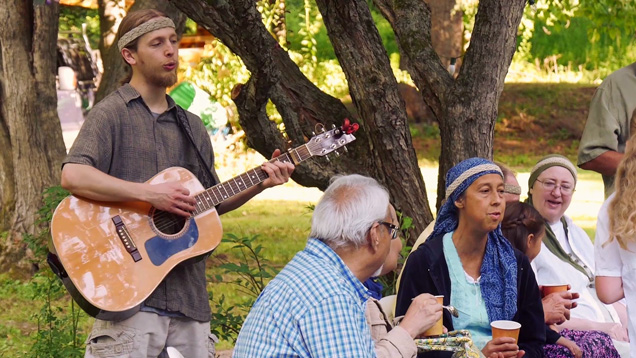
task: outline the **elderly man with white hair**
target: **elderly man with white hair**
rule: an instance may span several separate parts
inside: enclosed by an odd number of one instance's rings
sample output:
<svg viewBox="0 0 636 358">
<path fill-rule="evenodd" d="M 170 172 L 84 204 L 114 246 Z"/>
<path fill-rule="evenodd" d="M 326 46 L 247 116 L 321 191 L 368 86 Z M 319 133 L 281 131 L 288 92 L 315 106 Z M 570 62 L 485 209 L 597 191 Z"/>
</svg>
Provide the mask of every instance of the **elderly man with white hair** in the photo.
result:
<svg viewBox="0 0 636 358">
<path fill-rule="evenodd" d="M 387 191 L 373 179 L 358 175 L 335 177 L 314 210 L 311 233 L 307 244 L 268 285 L 253 306 L 239 334 L 233 357 L 374 357 L 414 357 L 416 353 L 413 339 L 432 326 L 441 316 L 441 307 L 432 296 L 427 294 L 415 298 L 402 323 L 374 343 L 365 315 L 366 303 L 370 296 L 363 282 L 380 271 L 391 250 L 391 241 L 397 238 L 398 222 Z"/>
</svg>

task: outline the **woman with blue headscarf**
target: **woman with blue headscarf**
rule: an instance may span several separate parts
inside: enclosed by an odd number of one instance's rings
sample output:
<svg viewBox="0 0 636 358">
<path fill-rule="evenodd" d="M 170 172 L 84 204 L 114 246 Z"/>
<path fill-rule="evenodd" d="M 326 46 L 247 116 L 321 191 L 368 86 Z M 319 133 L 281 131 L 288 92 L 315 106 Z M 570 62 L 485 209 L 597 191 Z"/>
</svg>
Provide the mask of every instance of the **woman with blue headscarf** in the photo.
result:
<svg viewBox="0 0 636 358">
<path fill-rule="evenodd" d="M 434 230 L 425 243 L 410 255 L 401 278 L 396 307 L 396 316 L 404 315 L 412 299 L 422 293 L 444 296 L 444 305 L 453 305 L 459 312 L 459 317 L 452 317 L 446 310 L 443 316 L 444 326 L 449 330 L 466 329 L 470 331 L 476 346 L 480 348 L 486 357 L 524 357 L 529 358 L 542 357 L 545 340 L 544 318 L 539 289 L 529 262 L 526 256 L 513 248 L 503 235 L 500 226 L 505 209 L 503 173 L 495 164 L 483 158 L 470 158 L 453 167 L 446 175 L 446 200 L 438 214 Z M 490 322 L 498 320 L 512 320 L 522 324 L 518 342 L 511 338 L 492 339 Z M 449 352 L 428 352 L 418 355 L 422 357 L 451 357 Z"/>
</svg>

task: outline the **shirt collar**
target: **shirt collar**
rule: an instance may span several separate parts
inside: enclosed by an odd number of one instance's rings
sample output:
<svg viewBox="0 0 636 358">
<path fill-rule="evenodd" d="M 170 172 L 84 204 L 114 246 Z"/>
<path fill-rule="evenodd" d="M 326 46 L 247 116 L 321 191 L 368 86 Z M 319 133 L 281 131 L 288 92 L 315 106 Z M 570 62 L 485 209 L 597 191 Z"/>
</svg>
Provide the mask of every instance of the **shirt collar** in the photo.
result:
<svg viewBox="0 0 636 358">
<path fill-rule="evenodd" d="M 322 258 L 334 265 L 343 277 L 351 286 L 358 295 L 360 299 L 364 302 L 369 299 L 370 293 L 360 280 L 355 276 L 341 258 L 326 244 L 322 241 L 314 238 L 310 238 L 305 249 L 309 253 Z"/>
<path fill-rule="evenodd" d="M 132 86 L 128 83 L 127 83 L 120 87 L 119 91 L 122 98 L 127 104 L 133 100 L 138 99 L 143 100 L 139 92 Z M 170 96 L 166 94 L 166 98 L 168 103 L 167 111 L 170 111 L 174 109 L 176 105 L 175 101 Z"/>
</svg>

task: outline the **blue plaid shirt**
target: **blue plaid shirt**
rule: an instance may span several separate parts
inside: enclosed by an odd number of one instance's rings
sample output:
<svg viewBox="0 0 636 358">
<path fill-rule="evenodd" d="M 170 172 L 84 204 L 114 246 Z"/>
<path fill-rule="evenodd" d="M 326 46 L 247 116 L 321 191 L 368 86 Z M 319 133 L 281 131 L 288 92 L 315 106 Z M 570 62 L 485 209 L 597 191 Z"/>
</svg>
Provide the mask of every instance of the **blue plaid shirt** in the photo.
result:
<svg viewBox="0 0 636 358">
<path fill-rule="evenodd" d="M 271 281 L 256 301 L 244 323 L 238 337 L 233 355 L 236 358 L 276 357 L 332 357 L 336 358 L 376 357 L 374 345 L 364 313 L 369 295 L 367 290 L 332 249 L 319 240 L 310 238 L 305 249 L 297 254 L 275 278 Z"/>
</svg>

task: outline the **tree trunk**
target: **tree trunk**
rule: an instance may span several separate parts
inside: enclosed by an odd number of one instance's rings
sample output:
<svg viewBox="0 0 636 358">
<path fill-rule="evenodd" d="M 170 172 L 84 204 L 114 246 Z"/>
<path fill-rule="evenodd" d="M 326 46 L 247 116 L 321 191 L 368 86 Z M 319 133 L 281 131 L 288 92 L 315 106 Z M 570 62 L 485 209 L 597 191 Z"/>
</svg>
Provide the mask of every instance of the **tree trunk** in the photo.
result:
<svg viewBox="0 0 636 358">
<path fill-rule="evenodd" d="M 525 4 L 524 0 L 480 0 L 471 43 L 457 78 L 451 77 L 432 45 L 431 32 L 431 9 L 421 0 L 374 0 L 393 27 L 403 56 L 407 58 L 409 72 L 431 109 L 439 120 L 442 139 L 438 204 L 444 197 L 444 173 L 461 160 L 473 156 L 492 158 L 493 130 L 504 79 L 515 49 L 515 37 Z M 299 183 L 324 188 L 332 174 L 357 172 L 375 177 L 388 186 L 396 207 L 415 219 L 413 233 L 419 233 L 430 220 L 424 186 L 411 143 L 403 105 L 398 96 L 395 81 L 388 66 L 388 60 L 370 16 L 366 1 L 336 2 L 332 0 L 318 0 L 319 6 L 338 57 L 348 79 L 353 100 L 362 117 L 359 121 L 363 129 L 358 134 L 353 153 L 328 166 L 321 162 L 300 166 L 292 178 Z M 339 124 L 348 114 L 341 102 L 323 93 L 307 80 L 264 27 L 252 0 L 244 0 L 207 2 L 203 0 L 171 0 L 175 5 L 218 38 L 244 61 L 253 76 L 248 83 L 235 89 L 234 97 L 241 114 L 240 120 L 248 136 L 249 143 L 265 156 L 285 142 L 267 117 L 263 108 L 270 98 L 283 118 L 287 134 L 295 144 L 300 144 L 318 120 Z"/>
<path fill-rule="evenodd" d="M 459 59 L 462 53 L 463 35 L 463 30 L 462 11 L 455 8 L 457 4 L 457 0 L 426 0 L 431 9 L 431 27 L 432 43 L 433 47 L 440 58 L 445 68 L 448 68 L 451 58 Z M 456 69 L 459 70 L 459 64 L 456 64 Z"/>
<path fill-rule="evenodd" d="M 377 171 L 376 178 L 388 188 L 395 208 L 413 219 L 414 227 L 409 233 L 414 240 L 433 217 L 426 196 L 425 185 L 420 171 L 410 135 L 405 106 L 398 91 L 397 82 L 393 75 L 388 56 L 365 0 L 340 2 L 336 0 L 316 0 L 321 12 L 337 57 L 346 75 L 351 96 L 359 114 L 363 118 L 373 149 L 371 153 Z"/>
<path fill-rule="evenodd" d="M 100 19 L 100 29 L 104 38 L 100 43 L 100 49 L 104 70 L 99 86 L 95 96 L 95 102 L 98 102 L 116 89 L 121 85 L 121 81 L 126 77 L 127 69 L 116 43 L 113 43 L 115 39 L 118 28 L 121 21 L 126 14 L 124 0 L 98 0 Z M 136 0 L 129 10 L 132 11 L 151 8 L 159 10 L 168 15 L 175 22 L 177 33 L 179 36 L 183 33 L 185 26 L 186 16 L 178 10 L 166 0 Z"/>
<path fill-rule="evenodd" d="M 0 26 L 0 87 L 0 143 L 3 149 L 0 158 L 0 169 L 2 208 L 0 215 L 0 230 L 9 232 L 0 262 L 0 269 L 23 258 L 25 249 L 20 239 L 22 233 L 34 234 L 40 229 L 36 225 L 37 211 L 42 205 L 42 194 L 46 188 L 59 183 L 59 170 L 65 151 L 60 122 L 57 113 L 57 99 L 55 82 L 56 66 L 56 42 L 58 26 L 59 6 L 55 1 L 50 4 L 35 5 L 30 1 L 9 1 L 0 8 L 0 22 L 12 26 Z"/>
<path fill-rule="evenodd" d="M 252 0 L 237 0 L 230 2 L 216 2 L 208 4 L 206 0 L 171 0 L 178 8 L 220 40 L 242 59 L 252 76 L 249 82 L 234 89 L 233 94 L 240 116 L 239 121 L 247 136 L 249 145 L 267 158 L 277 148 L 283 149 L 286 141 L 273 123 L 264 113 L 268 98 L 272 101 L 283 118 L 286 133 L 293 146 L 301 145 L 311 136 L 317 124 L 321 123 L 328 128 L 333 124 L 340 125 L 344 119 L 352 116 L 339 100 L 323 92 L 307 79 L 285 51 L 277 43 L 262 22 L 261 16 Z M 329 178 L 338 173 L 357 172 L 371 176 L 375 169 L 370 159 L 366 132 L 359 131 L 349 153 L 330 163 L 323 159 L 318 159 L 304 162 L 295 169 L 292 179 L 304 186 L 313 186 L 322 189 L 327 188 Z"/>
<path fill-rule="evenodd" d="M 439 172 L 437 205 L 438 209 L 445 195 L 445 172 L 462 160 L 471 157 L 492 158 L 494 133 L 498 102 L 503 88 L 505 78 L 515 50 L 517 30 L 526 4 L 526 0 L 480 0 L 470 44 L 464 58 L 462 67 L 455 80 L 450 76 L 439 57 L 433 49 L 431 38 L 431 9 L 420 0 L 393 1 L 389 0 L 374 0 L 394 29 L 403 56 L 407 57 L 410 74 L 426 101 L 438 118 L 442 143 Z"/>
<path fill-rule="evenodd" d="M 95 102 L 98 102 L 119 86 L 119 82 L 124 76 L 124 65 L 116 45 L 114 44 L 118 28 L 121 21 L 126 16 L 125 0 L 98 0 L 98 9 L 101 37 L 100 35 L 99 49 L 102 61 L 104 71 L 101 77 L 98 88 L 95 94 Z"/>
<path fill-rule="evenodd" d="M 252 76 L 249 82 L 234 89 L 233 96 L 240 115 L 239 120 L 248 137 L 248 143 L 262 154 L 268 156 L 285 142 L 274 123 L 267 118 L 264 110 L 268 98 L 272 100 L 282 117 L 287 134 L 294 145 L 300 145 L 308 138 L 317 123 L 322 122 L 328 127 L 332 124 L 341 125 L 344 118 L 352 117 L 340 101 L 322 92 L 303 75 L 287 54 L 267 31 L 252 1 L 240 0 L 229 2 L 218 2 L 171 0 L 182 11 L 218 38 L 242 59 Z M 324 190 L 333 174 L 358 173 L 374 177 L 387 186 L 398 209 L 415 219 L 413 233 L 419 233 L 432 218 L 428 209 L 423 183 L 411 143 L 403 104 L 397 96 L 397 87 L 376 29 L 367 41 L 377 41 L 370 53 L 379 53 L 383 57 L 379 63 L 383 68 L 374 73 L 378 88 L 385 84 L 390 87 L 383 93 L 373 93 L 374 100 L 388 94 L 390 98 L 384 100 L 375 108 L 372 103 L 358 100 L 364 97 L 363 91 L 370 91 L 358 82 L 353 82 L 358 94 L 356 105 L 364 109 L 364 116 L 358 120 L 363 128 L 356 133 L 357 140 L 350 146 L 351 151 L 332 163 L 326 163 L 323 159 L 305 162 L 298 166 L 292 177 L 297 182 L 306 186 L 315 186 Z M 361 2 L 356 5 L 366 8 L 363 18 L 371 19 L 367 3 Z M 386 116 L 371 114 L 380 107 Z M 369 31 L 369 27 L 357 29 L 356 35 L 361 31 Z M 356 71 L 361 71 L 360 67 L 369 64 L 357 64 Z M 406 192 L 412 190 L 407 198 Z"/>
</svg>

